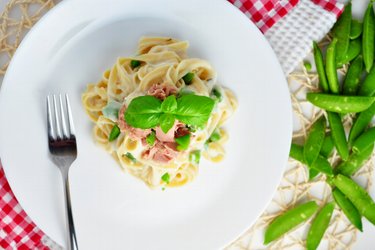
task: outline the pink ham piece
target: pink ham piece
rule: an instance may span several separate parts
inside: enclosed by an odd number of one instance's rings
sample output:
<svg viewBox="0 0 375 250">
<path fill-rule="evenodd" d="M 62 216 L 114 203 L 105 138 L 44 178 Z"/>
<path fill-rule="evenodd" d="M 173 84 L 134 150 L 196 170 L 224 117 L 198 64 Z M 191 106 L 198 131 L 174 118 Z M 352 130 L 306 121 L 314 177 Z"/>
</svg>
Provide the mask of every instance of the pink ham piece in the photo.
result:
<svg viewBox="0 0 375 250">
<path fill-rule="evenodd" d="M 157 141 L 154 146 L 149 149 L 145 150 L 142 154 L 142 157 L 149 160 L 154 160 L 152 161 L 163 163 L 167 163 L 176 158 L 179 153 L 177 150 L 177 144 L 174 142 L 163 142 Z"/>
<path fill-rule="evenodd" d="M 177 88 L 174 86 L 166 83 L 163 83 L 159 84 L 155 84 L 151 86 L 147 93 L 147 94 L 155 97 L 161 100 L 163 100 L 170 95 L 175 94 L 177 94 Z"/>
<path fill-rule="evenodd" d="M 126 110 L 126 105 L 123 105 L 119 111 L 118 118 L 118 125 L 122 133 L 123 132 L 128 133 L 129 137 L 135 140 L 139 139 L 143 139 L 147 137 L 151 132 L 151 129 L 145 129 L 135 128 L 127 124 L 125 120 L 124 114 Z"/>
<path fill-rule="evenodd" d="M 181 129 L 185 128 L 185 125 L 182 123 L 176 120 L 175 121 L 175 122 L 171 129 L 166 133 L 164 133 L 160 127 L 161 126 L 159 126 L 155 128 L 156 136 L 157 139 L 162 142 L 173 142 L 175 141 L 175 137 L 180 137 L 181 135 L 180 136 L 176 136 L 176 132 L 181 130 Z"/>
</svg>

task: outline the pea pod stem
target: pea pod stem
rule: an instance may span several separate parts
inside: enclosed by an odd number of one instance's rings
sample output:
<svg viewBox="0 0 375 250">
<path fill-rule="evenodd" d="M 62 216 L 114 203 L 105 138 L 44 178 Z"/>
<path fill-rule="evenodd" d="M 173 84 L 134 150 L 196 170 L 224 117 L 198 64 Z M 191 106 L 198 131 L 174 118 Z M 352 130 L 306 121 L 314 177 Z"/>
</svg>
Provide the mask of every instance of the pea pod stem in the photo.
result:
<svg viewBox="0 0 375 250">
<path fill-rule="evenodd" d="M 362 221 L 361 216 L 357 209 L 350 200 L 345 197 L 345 196 L 339 189 L 335 188 L 332 192 L 333 197 L 336 203 L 341 209 L 351 223 L 358 229 L 362 232 L 363 230 Z"/>
<path fill-rule="evenodd" d="M 373 200 L 365 190 L 350 178 L 343 175 L 339 174 L 333 180 L 334 185 L 349 199 L 358 210 L 361 215 L 368 219 L 371 223 L 375 225 L 375 204 Z"/>
<path fill-rule="evenodd" d="M 359 96 L 343 96 L 333 95 L 321 93 L 307 93 L 307 100 L 316 106 L 325 110 L 328 111 L 345 114 L 350 113 L 357 113 L 365 110 L 370 107 L 375 100 L 375 97 Z"/>
<path fill-rule="evenodd" d="M 289 231 L 310 218 L 318 209 L 318 205 L 313 201 L 312 201 L 297 206 L 274 219 L 267 228 L 265 233 L 264 244 L 267 244 L 279 238 L 285 233 Z"/>
<path fill-rule="evenodd" d="M 332 216 L 335 205 L 335 203 L 331 202 L 327 204 L 318 212 L 318 213 L 314 219 L 308 233 L 307 238 L 306 244 L 307 250 L 313 250 L 317 249 L 326 230 L 327 229 Z"/>
<path fill-rule="evenodd" d="M 363 25 L 362 45 L 363 55 L 365 67 L 367 72 L 370 72 L 371 69 L 373 64 L 374 58 L 374 54 L 375 26 L 375 17 L 373 9 L 373 3 L 371 0 L 370 2 L 365 13 Z"/>
<path fill-rule="evenodd" d="M 349 155 L 349 150 L 343 125 L 340 117 L 337 113 L 329 112 L 327 112 L 328 120 L 330 125 L 332 137 L 336 148 L 339 154 L 344 161 L 348 159 Z"/>
</svg>

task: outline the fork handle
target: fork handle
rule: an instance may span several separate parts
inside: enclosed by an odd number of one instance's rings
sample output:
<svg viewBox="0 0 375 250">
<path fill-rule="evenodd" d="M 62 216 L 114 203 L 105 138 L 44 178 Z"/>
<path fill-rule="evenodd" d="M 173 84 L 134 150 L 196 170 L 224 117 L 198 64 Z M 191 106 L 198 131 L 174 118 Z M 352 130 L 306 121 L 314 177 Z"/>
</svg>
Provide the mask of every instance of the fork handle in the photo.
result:
<svg viewBox="0 0 375 250">
<path fill-rule="evenodd" d="M 68 250 L 78 250 L 77 240 L 75 230 L 72 212 L 71 206 L 70 191 L 68 174 L 68 170 L 65 170 L 61 169 L 62 174 L 63 178 L 64 188 L 65 199 L 66 207 L 66 216 L 68 221 L 67 225 L 68 245 Z"/>
</svg>

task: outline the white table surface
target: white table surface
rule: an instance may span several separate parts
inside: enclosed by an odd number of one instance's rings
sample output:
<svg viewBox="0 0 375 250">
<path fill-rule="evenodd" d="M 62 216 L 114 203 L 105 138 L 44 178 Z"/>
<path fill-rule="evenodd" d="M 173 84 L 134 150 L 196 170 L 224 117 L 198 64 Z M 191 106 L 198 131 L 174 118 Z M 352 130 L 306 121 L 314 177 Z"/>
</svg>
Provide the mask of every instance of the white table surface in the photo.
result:
<svg viewBox="0 0 375 250">
<path fill-rule="evenodd" d="M 355 244 L 354 245 L 353 250 L 374 250 L 375 248 L 375 226 L 370 224 L 366 219 L 363 220 L 364 232 L 362 233 L 358 233 L 357 236 L 357 240 Z M 363 14 L 366 8 L 368 1 L 366 0 L 354 0 L 353 2 L 352 0 L 353 6 L 353 15 L 355 18 L 362 19 Z M 8 0 L 0 0 L 0 11 L 3 11 L 6 4 L 7 4 Z M 372 197 L 375 197 L 375 184 L 373 184 L 370 193 Z M 339 2 L 347 2 L 347 0 L 339 0 Z M 373 176 L 373 183 L 375 183 L 375 176 Z"/>
</svg>

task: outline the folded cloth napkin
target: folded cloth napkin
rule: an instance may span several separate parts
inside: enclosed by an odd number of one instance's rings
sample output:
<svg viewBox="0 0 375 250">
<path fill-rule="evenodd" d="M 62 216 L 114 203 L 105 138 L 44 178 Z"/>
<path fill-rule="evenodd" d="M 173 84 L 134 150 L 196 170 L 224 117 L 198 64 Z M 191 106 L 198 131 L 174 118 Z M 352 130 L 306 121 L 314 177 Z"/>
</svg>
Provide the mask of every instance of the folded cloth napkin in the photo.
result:
<svg viewBox="0 0 375 250">
<path fill-rule="evenodd" d="M 309 52 L 311 48 L 313 40 L 317 41 L 322 39 L 331 28 L 343 10 L 343 4 L 338 3 L 334 0 L 228 0 L 241 10 L 245 15 L 251 19 L 264 34 L 270 43 L 274 50 L 286 75 L 288 75 Z M 3 170 L 0 163 L 0 248 L 7 249 L 59 249 L 30 219 L 17 201 L 7 181 Z"/>
</svg>

